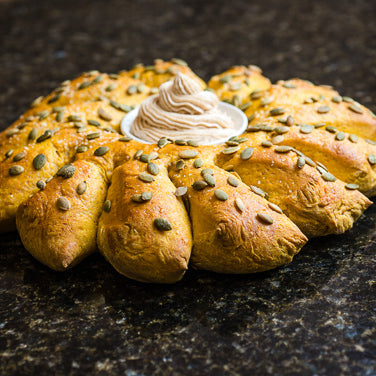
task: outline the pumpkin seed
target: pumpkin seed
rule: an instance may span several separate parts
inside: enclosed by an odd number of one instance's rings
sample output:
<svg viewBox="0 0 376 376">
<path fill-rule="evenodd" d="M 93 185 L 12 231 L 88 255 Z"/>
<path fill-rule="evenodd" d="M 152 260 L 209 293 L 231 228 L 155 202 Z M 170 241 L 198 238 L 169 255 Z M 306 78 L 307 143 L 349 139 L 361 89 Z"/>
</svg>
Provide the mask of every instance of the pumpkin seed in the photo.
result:
<svg viewBox="0 0 376 376">
<path fill-rule="evenodd" d="M 180 170 L 184 169 L 185 165 L 185 162 L 183 160 L 179 160 L 176 162 L 175 169 L 176 171 L 180 171 Z"/>
<path fill-rule="evenodd" d="M 261 196 L 264 197 L 266 196 L 266 193 L 261 189 L 255 186 L 251 185 L 250 184 L 250 189 L 256 194 Z"/>
<path fill-rule="evenodd" d="M 354 102 L 354 98 L 353 100 L 352 98 L 347 96 L 343 96 L 342 99 L 344 102 L 348 103 L 352 103 Z"/>
<path fill-rule="evenodd" d="M 350 183 L 349 183 L 345 185 L 345 189 L 346 188 L 350 190 L 354 190 L 359 189 L 359 185 Z"/>
<path fill-rule="evenodd" d="M 46 184 L 43 180 L 39 180 L 36 184 L 37 188 L 41 190 L 45 189 L 46 185 Z"/>
<path fill-rule="evenodd" d="M 176 197 L 180 197 L 185 195 L 187 192 L 188 188 L 185 186 L 181 186 L 176 189 L 175 193 L 174 193 Z"/>
<path fill-rule="evenodd" d="M 86 181 L 84 181 L 82 182 L 77 185 L 76 192 L 80 195 L 81 195 L 85 193 L 87 189 L 87 185 Z"/>
<path fill-rule="evenodd" d="M 151 161 L 157 159 L 159 155 L 158 154 L 157 152 L 151 152 L 149 155 L 149 161 Z"/>
<path fill-rule="evenodd" d="M 237 91 L 241 89 L 241 83 L 239 82 L 232 82 L 229 87 L 229 90 L 232 91 Z"/>
<path fill-rule="evenodd" d="M 372 154 L 368 155 L 368 161 L 371 165 L 375 165 L 376 163 L 376 155 Z"/>
<path fill-rule="evenodd" d="M 81 145 L 83 146 L 79 146 L 76 151 L 78 153 L 82 153 L 87 151 L 88 149 L 89 148 L 85 145 Z"/>
<path fill-rule="evenodd" d="M 47 159 L 45 155 L 43 154 L 38 154 L 33 160 L 33 167 L 37 170 L 38 170 L 42 169 L 45 165 L 47 161 Z"/>
<path fill-rule="evenodd" d="M 296 88 L 296 85 L 292 83 L 288 82 L 284 83 L 283 86 L 284 88 L 288 88 L 292 89 Z"/>
<path fill-rule="evenodd" d="M 229 198 L 228 194 L 220 189 L 215 189 L 214 192 L 215 197 L 219 200 L 221 201 L 225 201 Z"/>
<path fill-rule="evenodd" d="M 268 141 L 262 141 L 261 144 L 263 147 L 270 147 L 274 144 L 272 142 Z"/>
<path fill-rule="evenodd" d="M 151 192 L 142 192 L 141 197 L 142 201 L 150 201 L 152 199 L 153 195 L 153 193 Z"/>
<path fill-rule="evenodd" d="M 210 168 L 206 168 L 201 171 L 201 175 L 203 176 L 207 174 L 210 175 L 214 175 L 214 170 Z"/>
<path fill-rule="evenodd" d="M 9 138 L 13 136 L 19 132 L 19 129 L 17 128 L 13 128 L 8 130 L 5 132 L 6 137 Z"/>
<path fill-rule="evenodd" d="M 237 152 L 240 148 L 239 144 L 238 146 L 229 147 L 222 150 L 222 153 L 226 155 L 231 154 L 233 154 Z"/>
<path fill-rule="evenodd" d="M 316 168 L 317 170 L 321 175 L 327 172 L 328 172 L 327 169 L 317 164 Z"/>
<path fill-rule="evenodd" d="M 344 132 L 338 132 L 335 137 L 336 140 L 340 141 L 344 140 L 346 136 Z"/>
<path fill-rule="evenodd" d="M 100 108 L 98 110 L 98 116 L 102 119 L 106 121 L 110 121 L 112 120 L 112 116 L 105 111 L 104 109 Z"/>
<path fill-rule="evenodd" d="M 337 103 L 341 103 L 342 101 L 342 97 L 337 95 L 333 96 L 331 100 L 333 101 L 331 102 Z"/>
<path fill-rule="evenodd" d="M 196 181 L 192 184 L 192 188 L 197 191 L 200 191 L 206 188 L 208 185 L 205 181 L 201 180 L 197 181 Z"/>
<path fill-rule="evenodd" d="M 123 142 L 128 142 L 132 139 L 130 137 L 126 136 L 119 138 L 118 141 Z"/>
<path fill-rule="evenodd" d="M 285 113 L 285 109 L 281 107 L 276 107 L 278 108 L 274 108 L 270 110 L 270 115 L 273 116 L 277 116 L 281 115 Z"/>
<path fill-rule="evenodd" d="M 203 178 L 204 180 L 209 186 L 214 187 L 216 185 L 216 181 L 214 177 L 210 174 L 203 174 Z"/>
<path fill-rule="evenodd" d="M 276 146 L 274 150 L 275 152 L 280 153 L 287 153 L 293 150 L 293 148 L 289 146 L 283 145 L 279 145 L 281 146 Z"/>
<path fill-rule="evenodd" d="M 24 152 L 21 152 L 17 154 L 13 157 L 13 162 L 17 162 L 21 160 L 26 156 L 26 152 L 22 151 Z"/>
<path fill-rule="evenodd" d="M 325 126 L 327 124 L 323 122 L 324 123 L 318 123 L 314 124 L 315 129 L 316 128 L 320 128 Z"/>
<path fill-rule="evenodd" d="M 143 83 L 141 83 L 137 85 L 137 90 L 139 93 L 143 93 L 144 92 L 146 87 L 145 86 Z"/>
<path fill-rule="evenodd" d="M 55 94 L 57 95 L 52 96 L 48 101 L 47 103 L 50 104 L 55 102 L 59 100 L 61 95 L 59 94 Z"/>
<path fill-rule="evenodd" d="M 36 142 L 39 143 L 44 141 L 52 137 L 53 132 L 50 130 L 46 130 L 43 134 L 36 139 Z"/>
<path fill-rule="evenodd" d="M 127 93 L 128 95 L 132 95 L 136 93 L 137 91 L 137 86 L 135 85 L 130 85 L 127 89 Z"/>
<path fill-rule="evenodd" d="M 150 174 L 155 175 L 157 175 L 159 172 L 159 168 L 156 164 L 152 162 L 148 162 L 147 166 L 147 170 Z"/>
<path fill-rule="evenodd" d="M 271 216 L 265 213 L 258 213 L 257 216 L 257 218 L 266 224 L 273 224 L 274 221 L 273 220 Z"/>
<path fill-rule="evenodd" d="M 44 98 L 45 97 L 41 96 L 35 99 L 31 102 L 30 107 L 33 108 L 40 104 Z"/>
<path fill-rule="evenodd" d="M 187 144 L 188 143 L 184 140 L 178 139 L 173 142 L 177 145 L 178 145 L 182 146 Z"/>
<path fill-rule="evenodd" d="M 224 84 L 227 83 L 228 83 L 232 80 L 232 76 L 229 74 L 227 74 L 219 78 L 219 81 Z"/>
<path fill-rule="evenodd" d="M 245 161 L 250 159 L 252 157 L 254 150 L 252 147 L 247 147 L 249 148 L 245 148 L 240 154 L 240 156 L 241 160 Z"/>
<path fill-rule="evenodd" d="M 298 168 L 303 168 L 306 162 L 305 158 L 301 156 L 299 156 L 298 159 L 297 164 Z"/>
<path fill-rule="evenodd" d="M 111 83 L 113 84 L 108 85 L 105 90 L 107 91 L 105 92 L 110 92 L 116 89 L 118 86 L 116 83 Z"/>
<path fill-rule="evenodd" d="M 8 171 L 11 176 L 15 176 L 19 175 L 24 172 L 24 168 L 22 166 L 18 165 L 13 165 L 15 166 L 10 167 Z"/>
<path fill-rule="evenodd" d="M 249 124 L 251 122 L 255 119 L 255 114 L 251 114 L 248 118 L 248 119 Z"/>
<path fill-rule="evenodd" d="M 150 183 L 156 180 L 155 179 L 152 175 L 151 175 L 145 172 L 138 174 L 138 178 L 142 181 L 146 183 Z"/>
<path fill-rule="evenodd" d="M 358 114 L 363 114 L 363 112 L 362 108 L 358 105 L 354 103 L 351 103 L 348 107 L 350 110 Z"/>
<path fill-rule="evenodd" d="M 103 74 L 99 75 L 93 79 L 92 83 L 94 84 L 99 83 L 102 81 L 104 76 L 102 75 Z"/>
<path fill-rule="evenodd" d="M 69 200 L 66 197 L 60 196 L 57 200 L 56 202 L 57 206 L 60 210 L 67 211 L 71 209 L 71 204 Z"/>
<path fill-rule="evenodd" d="M 193 150 L 187 149 L 189 150 L 184 150 L 180 152 L 178 154 L 180 158 L 184 159 L 188 159 L 195 158 L 199 153 L 198 151 L 194 150 Z"/>
<path fill-rule="evenodd" d="M 157 142 L 159 148 L 162 148 L 168 144 L 168 140 L 165 138 L 161 138 L 158 142 L 158 144 Z"/>
<path fill-rule="evenodd" d="M 281 208 L 277 205 L 273 203 L 269 202 L 268 205 L 270 208 L 280 214 L 284 213 L 283 212 Z"/>
<path fill-rule="evenodd" d="M 15 150 L 11 149 L 9 150 L 5 153 L 5 157 L 8 158 L 15 152 L 13 151 Z"/>
<path fill-rule="evenodd" d="M 86 135 L 87 140 L 92 140 L 100 137 L 101 136 L 101 132 L 92 132 L 94 133 L 90 133 Z"/>
<path fill-rule="evenodd" d="M 96 127 L 100 127 L 101 125 L 101 123 L 95 120 L 90 119 L 88 120 L 87 121 L 88 124 Z"/>
<path fill-rule="evenodd" d="M 106 154 L 109 151 L 109 147 L 107 146 L 100 146 L 102 147 L 98 147 L 94 152 L 94 155 L 97 156 L 102 156 Z"/>
<path fill-rule="evenodd" d="M 76 169 L 73 165 L 69 164 L 60 168 L 56 174 L 56 176 L 60 176 L 64 178 L 64 179 L 68 179 L 68 178 L 72 177 L 76 170 Z"/>
<path fill-rule="evenodd" d="M 139 203 L 144 202 L 142 198 L 141 194 L 134 194 L 136 195 L 132 195 L 131 200 L 134 202 Z"/>
<path fill-rule="evenodd" d="M 246 102 L 242 104 L 239 107 L 240 110 L 245 111 L 252 105 L 252 102 Z"/>
<path fill-rule="evenodd" d="M 136 159 L 140 158 L 140 157 L 143 153 L 143 151 L 141 150 L 137 150 L 139 151 L 136 151 L 134 155 L 134 159 Z"/>
<path fill-rule="evenodd" d="M 111 212 L 110 211 L 112 206 L 112 202 L 110 200 L 106 200 L 103 206 L 103 210 L 107 213 Z"/>
<path fill-rule="evenodd" d="M 315 127 L 309 124 L 305 124 L 300 127 L 300 132 L 304 134 L 308 134 L 312 132 L 314 128 Z"/>
<path fill-rule="evenodd" d="M 333 126 L 326 126 L 325 130 L 326 130 L 331 133 L 336 133 L 337 131 L 337 129 Z"/>
<path fill-rule="evenodd" d="M 147 154 L 142 154 L 139 159 L 141 162 L 147 163 L 149 160 L 149 155 Z"/>
<path fill-rule="evenodd" d="M 172 230 L 172 226 L 170 222 L 166 219 L 162 218 L 156 218 L 154 221 L 154 226 L 158 229 L 156 230 L 163 231 L 168 231 Z"/>
<path fill-rule="evenodd" d="M 69 115 L 67 119 L 70 122 L 82 122 L 82 118 L 80 116 L 76 115 Z"/>
<path fill-rule="evenodd" d="M 330 107 L 325 105 L 323 106 L 321 106 L 317 108 L 317 112 L 320 114 L 324 114 L 329 112 L 330 111 Z"/>
<path fill-rule="evenodd" d="M 337 180 L 335 176 L 328 172 L 324 172 L 322 175 L 322 178 L 326 181 L 333 182 Z"/>
<path fill-rule="evenodd" d="M 283 134 L 288 132 L 289 131 L 289 127 L 285 126 L 279 126 L 275 128 L 274 127 L 274 131 L 278 134 Z"/>
<path fill-rule="evenodd" d="M 293 125 L 295 121 L 293 117 L 290 115 L 289 115 L 286 120 L 286 124 L 287 126 L 291 126 Z"/>
<path fill-rule="evenodd" d="M 41 121 L 45 119 L 49 116 L 49 111 L 45 110 L 45 111 L 40 112 L 36 115 L 39 116 L 39 120 Z"/>
<path fill-rule="evenodd" d="M 312 167 L 316 167 L 316 164 L 313 160 L 306 156 L 304 156 L 304 158 L 307 164 Z"/>
<path fill-rule="evenodd" d="M 365 143 L 366 142 L 372 145 L 376 145 L 376 142 L 372 140 L 368 139 L 365 139 Z"/>
<path fill-rule="evenodd" d="M 253 100 L 260 99 L 263 95 L 263 91 L 259 89 L 257 89 L 252 92 L 251 91 L 250 98 Z"/>
<path fill-rule="evenodd" d="M 184 66 L 188 66 L 187 62 L 179 58 L 172 58 L 171 61 L 172 62 L 177 65 Z"/>
<path fill-rule="evenodd" d="M 90 81 L 86 81 L 82 82 L 78 87 L 78 90 L 80 90 L 84 89 L 88 87 L 92 84 Z"/>
<path fill-rule="evenodd" d="M 245 208 L 245 206 L 243 202 L 240 198 L 236 198 L 234 202 L 236 207 L 240 212 L 244 212 Z"/>
<path fill-rule="evenodd" d="M 187 143 L 187 145 L 194 147 L 198 147 L 199 145 L 200 144 L 196 141 L 192 140 L 188 140 Z"/>
<path fill-rule="evenodd" d="M 239 183 L 238 178 L 237 180 L 234 176 L 230 175 L 227 179 L 228 184 L 234 187 L 238 187 L 239 185 Z"/>
<path fill-rule="evenodd" d="M 229 146 L 236 146 L 240 144 L 236 141 L 230 140 L 228 141 L 226 141 L 226 145 Z"/>
<path fill-rule="evenodd" d="M 262 99 L 261 98 L 260 105 L 261 106 L 265 106 L 271 104 L 273 102 L 274 98 L 270 97 L 266 97 Z"/>
<path fill-rule="evenodd" d="M 201 168 L 203 165 L 203 160 L 200 158 L 196 158 L 193 164 L 193 166 L 196 168 Z"/>
<path fill-rule="evenodd" d="M 358 141 L 358 136 L 354 134 L 350 134 L 349 136 L 349 140 L 354 143 L 357 143 Z"/>
<path fill-rule="evenodd" d="M 274 145 L 283 142 L 284 138 L 284 136 L 282 135 L 278 135 L 274 137 L 271 140 L 271 141 Z"/>
</svg>

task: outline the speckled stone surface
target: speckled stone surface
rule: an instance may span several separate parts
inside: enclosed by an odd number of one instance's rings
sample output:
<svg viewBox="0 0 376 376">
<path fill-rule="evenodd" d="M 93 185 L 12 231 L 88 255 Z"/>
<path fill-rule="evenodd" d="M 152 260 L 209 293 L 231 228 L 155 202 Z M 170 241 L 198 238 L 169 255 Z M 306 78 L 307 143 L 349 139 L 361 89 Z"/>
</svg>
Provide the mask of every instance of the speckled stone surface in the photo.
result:
<svg viewBox="0 0 376 376">
<path fill-rule="evenodd" d="M 367 375 L 376 376 L 376 207 L 371 207 L 352 230 L 343 235 L 312 240 L 290 265 L 270 272 L 246 276 L 227 276 L 189 270 L 183 281 L 173 286 L 143 285 L 120 276 L 98 255 L 94 255 L 72 270 L 62 274 L 50 271 L 26 253 L 16 233 L 0 236 L 0 375 L 7 375 Z M 277 0 L 249 1 L 177 1 L 71 0 L 19 1 L 0 1 L 0 129 L 4 128 L 27 108 L 32 99 L 51 90 L 64 80 L 91 69 L 113 72 L 128 68 L 140 61 L 147 63 L 158 57 L 166 59 L 177 56 L 187 60 L 195 71 L 205 79 L 235 64 L 258 64 L 273 81 L 298 76 L 318 83 L 334 85 L 341 92 L 376 110 L 376 3 L 372 1 L 281 1 Z"/>
</svg>

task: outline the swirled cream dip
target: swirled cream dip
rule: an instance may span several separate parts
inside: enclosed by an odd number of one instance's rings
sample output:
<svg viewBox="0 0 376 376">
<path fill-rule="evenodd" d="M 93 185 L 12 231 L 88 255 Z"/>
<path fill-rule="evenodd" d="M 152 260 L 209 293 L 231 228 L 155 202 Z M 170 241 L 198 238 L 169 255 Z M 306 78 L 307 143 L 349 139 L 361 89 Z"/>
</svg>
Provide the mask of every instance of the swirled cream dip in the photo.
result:
<svg viewBox="0 0 376 376">
<path fill-rule="evenodd" d="M 228 138 L 234 134 L 235 125 L 232 119 L 227 115 L 218 109 L 219 100 L 216 95 L 208 91 L 203 91 L 198 83 L 186 75 L 179 73 L 173 80 L 165 83 L 160 86 L 159 93 L 148 98 L 142 103 L 139 109 L 138 115 L 131 126 L 130 133 L 136 137 L 151 143 L 157 142 L 160 138 L 165 137 L 176 139 L 197 141 L 202 144 L 218 141 Z"/>
</svg>

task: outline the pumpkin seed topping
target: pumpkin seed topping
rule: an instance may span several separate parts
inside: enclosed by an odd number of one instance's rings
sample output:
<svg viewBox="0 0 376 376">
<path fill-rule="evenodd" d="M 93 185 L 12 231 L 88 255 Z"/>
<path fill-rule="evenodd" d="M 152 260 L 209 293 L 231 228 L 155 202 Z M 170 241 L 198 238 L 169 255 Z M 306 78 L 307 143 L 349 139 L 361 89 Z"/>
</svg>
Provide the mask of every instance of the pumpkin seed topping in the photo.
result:
<svg viewBox="0 0 376 376">
<path fill-rule="evenodd" d="M 324 123 L 318 123 L 314 124 L 314 127 L 317 128 L 321 128 L 325 126 L 327 124 L 323 122 Z"/>
<path fill-rule="evenodd" d="M 231 154 L 233 154 L 237 152 L 240 148 L 239 144 L 238 146 L 234 146 L 226 148 L 222 150 L 222 153 L 226 155 Z"/>
<path fill-rule="evenodd" d="M 210 168 L 206 168 L 201 171 L 201 175 L 203 176 L 207 174 L 210 175 L 214 175 L 214 170 Z"/>
<path fill-rule="evenodd" d="M 372 154 L 368 155 L 368 161 L 371 165 L 375 165 L 376 163 L 376 155 Z"/>
<path fill-rule="evenodd" d="M 138 178 L 142 181 L 146 183 L 150 183 L 156 180 L 155 179 L 152 175 L 151 175 L 145 172 L 138 174 Z"/>
<path fill-rule="evenodd" d="M 230 175 L 227 179 L 228 184 L 234 187 L 238 187 L 239 185 L 239 180 L 234 177 L 235 176 Z"/>
<path fill-rule="evenodd" d="M 107 146 L 100 146 L 102 147 L 98 147 L 94 152 L 94 155 L 97 156 L 102 156 L 106 154 L 109 151 L 109 147 Z"/>
<path fill-rule="evenodd" d="M 281 208 L 277 205 L 273 203 L 269 202 L 268 205 L 270 208 L 280 214 L 284 213 L 283 212 Z"/>
<path fill-rule="evenodd" d="M 206 188 L 208 185 L 205 181 L 201 180 L 197 181 L 196 181 L 192 184 L 192 188 L 197 191 L 200 191 Z"/>
<path fill-rule="evenodd" d="M 141 162 L 147 163 L 149 160 L 149 155 L 147 154 L 142 154 L 139 159 Z"/>
<path fill-rule="evenodd" d="M 62 122 L 64 119 L 64 111 L 58 111 L 56 114 L 56 121 L 58 122 Z"/>
<path fill-rule="evenodd" d="M 274 131 L 278 134 L 283 134 L 288 132 L 289 131 L 289 127 L 285 126 L 276 126 L 278 127 L 274 128 Z"/>
<path fill-rule="evenodd" d="M 345 185 L 345 189 L 346 188 L 350 190 L 354 190 L 359 189 L 359 185 L 350 183 L 349 183 Z"/>
<path fill-rule="evenodd" d="M 275 152 L 280 153 L 287 153 L 293 150 L 294 149 L 290 146 L 284 145 L 279 145 L 281 146 L 276 146 L 274 150 Z"/>
<path fill-rule="evenodd" d="M 187 193 L 188 189 L 186 186 L 181 186 L 176 189 L 175 193 L 174 193 L 176 197 L 180 197 L 185 195 Z"/>
<path fill-rule="evenodd" d="M 325 130 L 331 133 L 336 133 L 337 131 L 337 129 L 333 126 L 326 126 Z"/>
<path fill-rule="evenodd" d="M 76 151 L 78 153 L 82 153 L 87 151 L 88 149 L 89 148 L 85 145 L 82 145 L 78 147 Z"/>
<path fill-rule="evenodd" d="M 180 171 L 180 170 L 184 169 L 185 165 L 185 164 L 184 160 L 178 160 L 175 165 L 175 169 L 176 171 Z"/>
<path fill-rule="evenodd" d="M 255 186 L 251 185 L 250 184 L 250 189 L 256 194 L 261 195 L 259 196 L 265 197 L 266 195 L 266 193 L 261 189 Z"/>
<path fill-rule="evenodd" d="M 13 128 L 8 130 L 5 132 L 6 137 L 9 138 L 13 136 L 19 132 L 19 129 L 17 128 Z"/>
<path fill-rule="evenodd" d="M 157 175 L 159 172 L 159 168 L 157 164 L 156 166 L 156 164 L 152 162 L 148 162 L 147 166 L 147 170 L 150 174 L 155 175 Z"/>
<path fill-rule="evenodd" d="M 284 136 L 282 135 L 278 135 L 274 137 L 271 140 L 272 143 L 274 144 L 278 144 L 282 142 L 283 142 L 284 138 Z"/>
<path fill-rule="evenodd" d="M 187 144 L 187 141 L 178 139 L 173 142 L 177 145 L 178 145 L 182 146 Z"/>
<path fill-rule="evenodd" d="M 195 150 L 188 149 L 186 150 L 180 151 L 178 155 L 179 155 L 180 158 L 184 159 L 188 159 L 195 158 L 199 153 L 199 152 Z"/>
<path fill-rule="evenodd" d="M 39 116 L 39 120 L 41 121 L 45 119 L 49 116 L 49 111 L 45 110 L 40 112 L 36 115 Z"/>
<path fill-rule="evenodd" d="M 222 201 L 226 201 L 229 197 L 227 193 L 220 189 L 215 189 L 214 192 L 215 197 L 219 200 Z"/>
<path fill-rule="evenodd" d="M 8 171 L 11 176 L 15 176 L 19 175 L 24 172 L 24 168 L 22 166 L 18 165 L 13 165 L 15 166 L 10 167 Z"/>
<path fill-rule="evenodd" d="M 346 136 L 344 132 L 338 132 L 335 137 L 336 140 L 340 141 L 344 140 Z"/>
<path fill-rule="evenodd" d="M 232 76 L 229 74 L 227 74 L 219 78 L 219 81 L 224 84 L 227 83 L 228 83 L 232 80 Z"/>
<path fill-rule="evenodd" d="M 203 160 L 200 158 L 196 158 L 193 164 L 193 166 L 196 168 L 201 168 L 203 165 Z"/>
<path fill-rule="evenodd" d="M 168 140 L 165 138 L 160 138 L 162 139 L 158 140 L 158 144 L 157 142 L 159 148 L 162 148 L 168 144 Z"/>
<path fill-rule="evenodd" d="M 332 102 L 337 103 L 341 103 L 342 101 L 342 97 L 337 95 L 336 95 L 332 97 Z"/>
<path fill-rule="evenodd" d="M 36 139 L 36 142 L 39 143 L 44 141 L 52 137 L 53 132 L 50 130 L 46 130 L 43 134 Z"/>
<path fill-rule="evenodd" d="M 263 95 L 263 91 L 261 89 L 257 89 L 255 90 L 250 94 L 250 98 L 253 100 L 260 99 Z"/>
<path fill-rule="evenodd" d="M 188 66 L 187 62 L 179 58 L 172 58 L 171 61 L 172 62 L 177 65 L 182 66 Z"/>
<path fill-rule="evenodd" d="M 242 104 L 239 107 L 240 110 L 245 111 L 252 105 L 252 102 L 246 102 Z"/>
<path fill-rule="evenodd" d="M 372 140 L 368 139 L 365 139 L 365 143 L 366 142 L 372 145 L 376 145 L 376 142 Z"/>
<path fill-rule="evenodd" d="M 261 106 L 266 106 L 272 103 L 274 99 L 275 98 L 270 97 L 266 97 L 262 99 L 261 98 L 260 105 Z"/>
<path fill-rule="evenodd" d="M 118 85 L 117 83 L 113 83 L 109 85 L 108 85 L 105 90 L 107 91 L 105 92 L 110 92 L 116 89 L 117 89 Z"/>
<path fill-rule="evenodd" d="M 77 194 L 81 195 L 85 193 L 87 189 L 87 183 L 86 181 L 82 181 L 82 182 L 78 184 L 76 190 Z"/>
<path fill-rule="evenodd" d="M 241 89 L 241 82 L 232 82 L 229 87 L 229 90 L 232 91 L 237 91 Z"/>
<path fill-rule="evenodd" d="M 57 200 L 56 202 L 58 209 L 65 211 L 67 211 L 71 209 L 71 204 L 69 200 L 66 197 L 60 196 Z"/>
<path fill-rule="evenodd" d="M 358 114 L 363 114 L 363 112 L 362 108 L 354 103 L 351 103 L 348 107 L 350 110 Z"/>
<path fill-rule="evenodd" d="M 76 169 L 73 165 L 69 164 L 66 165 L 60 168 L 56 174 L 56 176 L 60 176 L 64 178 L 64 179 L 68 179 L 68 178 L 72 177 L 76 170 Z"/>
<path fill-rule="evenodd" d="M 317 108 L 317 112 L 320 114 L 324 114 L 329 112 L 330 111 L 330 107 L 325 105 L 323 106 L 321 106 Z"/>
<path fill-rule="evenodd" d="M 245 148 L 240 154 L 240 156 L 241 160 L 245 161 L 250 159 L 252 157 L 254 150 L 252 147 L 247 147 L 249 148 Z"/>
<path fill-rule="evenodd" d="M 313 160 L 306 156 L 304 156 L 304 158 L 307 164 L 312 167 L 316 167 L 316 164 Z"/>
<path fill-rule="evenodd" d="M 352 103 L 354 102 L 354 98 L 353 100 L 352 98 L 347 96 L 343 96 L 342 99 L 344 102 L 348 103 Z"/>
<path fill-rule="evenodd" d="M 354 134 L 350 134 L 349 136 L 349 140 L 354 143 L 357 143 L 358 141 L 358 136 Z"/>
<path fill-rule="evenodd" d="M 304 134 L 308 134 L 312 132 L 314 128 L 315 127 L 309 124 L 305 124 L 300 126 L 300 132 Z"/>
<path fill-rule="evenodd" d="M 119 138 L 118 141 L 123 142 L 128 142 L 132 139 L 130 137 L 126 136 Z"/>
<path fill-rule="evenodd" d="M 127 93 L 128 95 L 132 95 L 136 93 L 137 93 L 137 86 L 135 85 L 130 85 L 127 89 Z"/>
<path fill-rule="evenodd" d="M 262 141 L 261 144 L 261 146 L 266 147 L 270 147 L 274 144 L 272 142 L 268 141 Z"/>
<path fill-rule="evenodd" d="M 37 188 L 41 190 L 45 189 L 46 185 L 46 184 L 43 180 L 39 180 L 36 184 Z"/>
<path fill-rule="evenodd" d="M 112 120 L 112 116 L 106 112 L 103 108 L 99 108 L 98 111 L 98 116 L 102 119 L 106 121 L 110 121 Z"/>
<path fill-rule="evenodd" d="M 67 119 L 70 122 L 82 122 L 82 118 L 80 116 L 76 115 L 69 115 Z"/>
<path fill-rule="evenodd" d="M 278 107 L 270 110 L 270 115 L 272 116 L 276 116 L 283 115 L 285 113 L 285 109 L 281 107 Z"/>
<path fill-rule="evenodd" d="M 273 224 L 274 221 L 273 220 L 271 216 L 265 213 L 258 213 L 257 216 L 257 218 L 266 224 Z"/>
<path fill-rule="evenodd" d="M 172 226 L 171 223 L 167 220 L 163 218 L 156 218 L 154 221 L 154 226 L 158 229 L 156 230 L 163 231 L 168 231 L 172 230 Z"/>
<path fill-rule="evenodd" d="M 35 99 L 31 102 L 30 107 L 33 108 L 40 104 L 44 98 L 45 97 L 41 96 Z"/>
<path fill-rule="evenodd" d="M 187 143 L 188 146 L 197 147 L 199 146 L 199 143 L 197 141 L 193 140 L 188 140 Z"/>
<path fill-rule="evenodd" d="M 141 197 L 142 200 L 145 201 L 150 201 L 152 199 L 153 195 L 153 193 L 151 192 L 142 192 Z"/>
<path fill-rule="evenodd" d="M 104 76 L 105 75 L 101 74 L 99 75 L 93 79 L 92 83 L 94 84 L 99 83 L 103 80 Z"/>
<path fill-rule="evenodd" d="M 90 81 L 86 81 L 82 82 L 78 87 L 78 90 L 80 90 L 84 89 L 88 87 L 92 84 Z"/>
<path fill-rule="evenodd" d="M 101 132 L 92 132 L 94 133 L 90 133 L 86 135 L 87 140 L 92 140 L 100 137 L 101 136 Z"/>
<path fill-rule="evenodd" d="M 13 162 L 17 162 L 21 160 L 26 156 L 26 152 L 22 151 L 24 152 L 21 152 L 17 154 L 13 157 Z"/>
<path fill-rule="evenodd" d="M 289 115 L 286 120 L 286 125 L 288 126 L 292 126 L 295 122 L 294 118 L 290 115 Z"/>
<path fill-rule="evenodd" d="M 13 151 L 15 150 L 11 149 L 9 150 L 5 153 L 5 157 L 8 158 L 15 152 Z"/>
<path fill-rule="evenodd" d="M 88 120 L 87 121 L 88 124 L 96 127 L 100 127 L 101 125 L 101 123 L 95 120 L 90 119 Z"/>
<path fill-rule="evenodd" d="M 213 175 L 206 173 L 208 174 L 203 174 L 203 178 L 204 180 L 209 186 L 214 187 L 216 185 L 216 181 Z"/>
<path fill-rule="evenodd" d="M 131 199 L 133 202 L 140 203 L 144 202 L 142 198 L 141 194 L 136 194 L 132 195 Z"/>
<path fill-rule="evenodd" d="M 328 172 L 324 172 L 322 175 L 322 178 L 326 181 L 333 182 L 337 180 L 335 176 Z"/>
<path fill-rule="evenodd" d="M 296 85 L 290 82 L 287 82 L 283 84 L 284 89 L 285 88 L 289 88 L 292 89 L 296 88 Z"/>
<path fill-rule="evenodd" d="M 134 159 L 139 159 L 142 154 L 143 154 L 143 150 L 137 150 L 134 155 Z"/>
<path fill-rule="evenodd" d="M 245 206 L 243 202 L 240 198 L 236 198 L 234 202 L 236 207 L 240 212 L 244 212 L 245 208 Z"/>
<path fill-rule="evenodd" d="M 45 155 L 43 154 L 38 154 L 33 160 L 33 167 L 37 170 L 38 170 L 42 169 L 45 165 L 47 161 L 47 159 Z"/>
<path fill-rule="evenodd" d="M 110 200 L 106 200 L 103 206 L 103 208 L 104 212 L 109 213 L 111 209 L 112 205 L 112 202 Z"/>
</svg>

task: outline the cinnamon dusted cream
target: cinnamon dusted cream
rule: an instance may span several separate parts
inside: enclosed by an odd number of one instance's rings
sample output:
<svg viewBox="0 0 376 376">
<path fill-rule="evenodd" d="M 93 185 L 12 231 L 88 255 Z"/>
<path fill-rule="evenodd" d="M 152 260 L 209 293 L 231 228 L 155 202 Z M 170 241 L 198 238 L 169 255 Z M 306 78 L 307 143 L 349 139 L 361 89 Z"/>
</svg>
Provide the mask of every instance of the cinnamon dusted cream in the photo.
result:
<svg viewBox="0 0 376 376">
<path fill-rule="evenodd" d="M 165 83 L 160 86 L 159 94 L 154 95 L 145 100 L 140 107 L 138 115 L 132 125 L 130 131 L 131 134 L 147 142 L 154 143 L 163 137 L 175 139 L 190 140 L 198 141 L 200 144 L 211 143 L 228 138 L 234 134 L 235 125 L 230 117 L 218 109 L 219 100 L 216 95 L 208 91 L 203 91 L 197 82 L 186 75 L 179 73 L 173 80 Z"/>
</svg>

